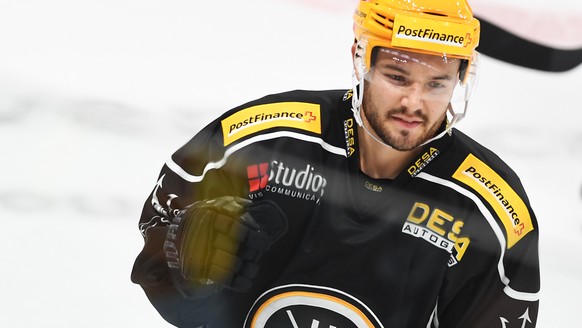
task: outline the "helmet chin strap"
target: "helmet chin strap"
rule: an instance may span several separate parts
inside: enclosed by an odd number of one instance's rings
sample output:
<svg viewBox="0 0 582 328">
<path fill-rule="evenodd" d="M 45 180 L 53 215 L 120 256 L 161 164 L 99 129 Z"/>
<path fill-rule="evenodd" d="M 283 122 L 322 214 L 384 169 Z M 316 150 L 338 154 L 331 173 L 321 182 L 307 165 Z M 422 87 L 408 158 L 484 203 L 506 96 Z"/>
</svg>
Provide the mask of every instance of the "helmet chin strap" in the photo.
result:
<svg viewBox="0 0 582 328">
<path fill-rule="evenodd" d="M 358 81 L 355 71 L 353 77 L 354 89 L 353 87 L 352 106 L 352 110 L 354 118 L 358 125 L 363 128 L 366 133 L 373 139 L 377 142 L 389 148 L 394 149 L 391 145 L 389 145 L 375 136 L 364 124 L 361 115 L 361 106 L 363 101 L 363 97 L 364 83 L 359 81 Z"/>
<path fill-rule="evenodd" d="M 363 121 L 361 117 L 360 111 L 363 100 L 364 87 L 364 83 L 358 79 L 358 74 L 357 70 L 360 72 L 361 77 L 362 68 L 356 68 L 353 73 L 352 76 L 353 93 L 352 98 L 352 107 L 351 109 L 353 113 L 355 119 L 359 126 L 363 126 Z"/>
</svg>

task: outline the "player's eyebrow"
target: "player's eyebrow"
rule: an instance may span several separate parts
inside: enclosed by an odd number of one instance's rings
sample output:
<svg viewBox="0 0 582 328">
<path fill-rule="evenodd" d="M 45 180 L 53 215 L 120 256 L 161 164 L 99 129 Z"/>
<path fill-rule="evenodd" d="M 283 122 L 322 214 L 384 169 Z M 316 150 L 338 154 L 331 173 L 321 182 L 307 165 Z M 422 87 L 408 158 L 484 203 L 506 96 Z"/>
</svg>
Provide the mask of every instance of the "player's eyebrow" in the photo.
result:
<svg viewBox="0 0 582 328">
<path fill-rule="evenodd" d="M 406 70 L 398 65 L 386 63 L 387 64 L 382 64 L 380 65 L 382 68 L 389 69 L 397 71 L 402 74 L 407 76 L 411 74 Z"/>
<path fill-rule="evenodd" d="M 442 74 L 444 75 L 440 75 L 432 77 L 433 80 L 445 80 L 450 81 L 448 80 L 453 80 L 453 77 L 451 75 L 447 74 Z"/>
</svg>

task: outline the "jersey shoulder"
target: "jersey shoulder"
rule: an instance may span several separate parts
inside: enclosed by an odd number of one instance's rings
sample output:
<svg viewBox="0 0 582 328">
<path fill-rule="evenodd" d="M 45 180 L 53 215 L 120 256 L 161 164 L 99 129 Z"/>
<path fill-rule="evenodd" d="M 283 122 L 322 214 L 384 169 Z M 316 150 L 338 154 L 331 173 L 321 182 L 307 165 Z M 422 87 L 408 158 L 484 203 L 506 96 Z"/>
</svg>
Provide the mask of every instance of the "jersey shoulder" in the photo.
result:
<svg viewBox="0 0 582 328">
<path fill-rule="evenodd" d="M 179 163 L 188 162 L 188 167 L 194 167 L 190 162 L 201 163 L 196 166 L 196 171 L 201 171 L 207 162 L 222 162 L 226 156 L 240 149 L 259 144 L 264 141 L 275 140 L 309 140 L 311 145 L 318 143 L 322 144 L 333 143 L 329 148 L 335 153 L 344 155 L 345 151 L 340 145 L 337 129 L 338 113 L 349 111 L 350 97 L 348 90 L 338 90 L 317 91 L 297 90 L 268 95 L 251 101 L 226 111 L 201 129 L 188 141 L 173 154 L 170 163 L 174 162 Z"/>
<path fill-rule="evenodd" d="M 292 133 L 317 137 L 323 134 L 340 107 L 340 103 L 347 103 L 345 95 L 348 90 L 327 90 L 319 91 L 296 90 L 282 93 L 269 95 L 237 107 L 223 114 L 215 123 L 220 126 L 225 147 L 250 137 L 270 133 L 281 133 L 285 131 Z"/>
<path fill-rule="evenodd" d="M 505 231 L 507 240 L 507 248 L 511 248 L 529 233 L 537 228 L 536 220 L 525 191 L 518 176 L 509 165 L 493 152 L 458 130 L 454 130 L 452 145 L 446 152 L 450 156 L 442 156 L 451 165 L 444 178 L 452 182 L 457 190 L 476 202 L 484 205 L 482 211 L 490 214 L 500 222 Z"/>
<path fill-rule="evenodd" d="M 453 136 L 452 149 L 455 154 L 456 159 L 455 163 L 460 165 L 464 162 L 471 163 L 480 163 L 489 167 L 491 170 L 516 187 L 522 192 L 521 182 L 516 172 L 498 155 L 491 150 L 459 130 L 454 129 Z"/>
</svg>

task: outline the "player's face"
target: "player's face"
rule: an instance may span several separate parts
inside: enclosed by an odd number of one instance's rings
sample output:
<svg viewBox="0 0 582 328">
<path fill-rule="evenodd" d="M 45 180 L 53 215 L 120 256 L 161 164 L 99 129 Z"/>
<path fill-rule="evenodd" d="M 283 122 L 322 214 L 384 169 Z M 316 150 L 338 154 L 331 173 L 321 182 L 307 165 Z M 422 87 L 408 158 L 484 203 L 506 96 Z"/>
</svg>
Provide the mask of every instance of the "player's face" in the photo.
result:
<svg viewBox="0 0 582 328">
<path fill-rule="evenodd" d="M 430 138 L 435 136 L 445 117 L 454 88 L 458 82 L 458 73 L 460 62 L 456 59 L 446 59 L 442 57 L 395 50 L 384 48 L 379 48 L 373 66 L 365 76 L 364 95 L 362 109 L 364 123 L 385 143 L 398 150 L 404 151 L 414 149 Z"/>
</svg>

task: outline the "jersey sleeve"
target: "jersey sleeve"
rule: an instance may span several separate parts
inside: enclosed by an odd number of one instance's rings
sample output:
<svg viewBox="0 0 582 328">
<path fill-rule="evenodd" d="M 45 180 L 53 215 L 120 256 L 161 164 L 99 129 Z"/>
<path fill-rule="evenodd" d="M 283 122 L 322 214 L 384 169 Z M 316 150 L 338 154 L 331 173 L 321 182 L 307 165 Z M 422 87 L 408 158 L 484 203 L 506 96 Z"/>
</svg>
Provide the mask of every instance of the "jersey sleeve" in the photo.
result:
<svg viewBox="0 0 582 328">
<path fill-rule="evenodd" d="M 466 224 L 467 237 L 470 241 L 463 258 L 458 264 L 449 268 L 445 282 L 447 292 L 440 294 L 433 327 L 500 327 L 504 328 L 517 327 L 535 327 L 538 313 L 540 282 L 539 257 L 539 229 L 536 218 L 522 185 L 515 173 L 505 166 L 486 164 L 470 154 L 452 177 L 470 194 L 474 204 L 473 217 Z"/>
<path fill-rule="evenodd" d="M 175 215 L 187 206 L 199 200 L 210 199 L 226 195 L 243 196 L 242 183 L 248 183 L 246 179 L 239 179 L 236 172 L 229 172 L 225 165 L 226 156 L 221 133 L 220 122 L 217 120 L 203 129 L 191 140 L 172 155 L 163 166 L 151 193 L 144 204 L 139 223 L 139 229 L 144 239 L 144 247 L 135 260 L 131 276 L 132 281 L 142 287 L 150 301 L 165 320 L 179 327 L 202 327 L 213 315 L 213 311 L 220 309 L 221 293 L 213 294 L 203 299 L 195 300 L 184 298 L 171 282 L 163 248 L 169 224 Z"/>
<path fill-rule="evenodd" d="M 449 276 L 446 283 L 453 284 L 463 281 L 453 295 L 442 294 L 440 297 L 432 327 L 470 327 L 474 328 L 483 327 L 500 327 L 504 328 L 517 327 L 536 327 L 539 299 L 540 276 L 538 262 L 537 231 L 531 233 L 512 249 L 507 251 L 499 262 L 494 261 L 489 254 L 482 254 L 483 262 L 489 262 L 490 270 L 486 270 L 478 275 L 472 275 L 468 272 L 460 272 Z"/>
</svg>

